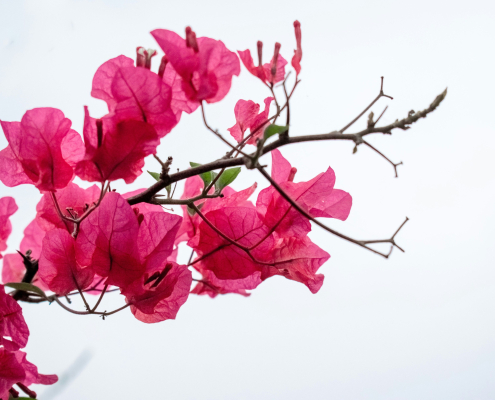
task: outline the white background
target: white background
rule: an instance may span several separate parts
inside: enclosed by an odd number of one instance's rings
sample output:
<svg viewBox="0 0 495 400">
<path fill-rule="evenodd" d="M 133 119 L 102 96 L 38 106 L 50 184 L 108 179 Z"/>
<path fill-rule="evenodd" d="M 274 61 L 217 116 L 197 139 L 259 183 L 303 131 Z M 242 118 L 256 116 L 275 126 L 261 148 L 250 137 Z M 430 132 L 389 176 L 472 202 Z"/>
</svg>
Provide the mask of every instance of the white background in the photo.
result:
<svg viewBox="0 0 495 400">
<path fill-rule="evenodd" d="M 248 298 L 230 295 L 215 299 L 192 296 L 179 312 L 177 320 L 148 325 L 136 321 L 127 310 L 105 320 L 91 316 L 81 317 L 66 313 L 56 305 L 22 305 L 31 331 L 27 358 L 39 366 L 40 372 L 60 374 L 61 384 L 50 388 L 37 387 L 41 399 L 303 399 L 495 399 L 495 267 L 493 250 L 495 237 L 494 114 L 494 3 L 489 1 L 360 1 L 188 0 L 178 1 L 0 0 L 0 119 L 17 122 L 28 108 L 52 106 L 61 109 L 81 133 L 84 105 L 88 105 L 94 117 L 105 112 L 104 102 L 90 98 L 92 76 L 101 63 L 122 53 L 133 58 L 136 45 L 158 48 L 149 32 L 158 27 L 182 32 L 190 24 L 198 35 L 223 40 L 230 50 L 256 49 L 256 40 L 264 40 L 268 61 L 275 41 L 282 42 L 282 54 L 289 60 L 295 47 L 292 21 L 301 20 L 303 36 L 302 82 L 292 103 L 292 134 L 323 133 L 343 127 L 378 94 L 380 76 L 385 75 L 385 90 L 394 100 L 382 99 L 374 109 L 376 115 L 388 104 L 384 124 L 406 116 L 409 110 L 426 108 L 448 85 L 449 95 L 438 110 L 408 130 L 369 140 L 395 161 L 404 160 L 396 180 L 388 163 L 365 147 L 352 156 L 352 143 L 323 142 L 285 147 L 282 152 L 299 170 L 296 180 L 307 180 L 331 165 L 337 176 L 337 187 L 349 191 L 355 199 L 351 215 L 345 223 L 330 221 L 330 226 L 361 239 L 388 237 L 407 216 L 411 219 L 397 238 L 407 253 L 395 252 L 388 261 L 315 228 L 310 237 L 333 256 L 320 270 L 327 276 L 320 292 L 313 296 L 305 286 L 278 277 L 265 282 Z M 185 115 L 177 128 L 162 141 L 158 155 L 174 157 L 174 167 L 185 169 L 189 161 L 206 162 L 222 155 L 227 149 L 201 125 L 200 114 Z M 210 123 L 224 132 L 234 124 L 233 106 L 239 98 L 262 102 L 269 92 L 243 68 L 225 101 L 207 107 Z M 21 208 L 13 218 L 14 232 L 9 241 L 11 252 L 18 246 L 24 228 L 34 216 L 39 193 L 34 187 L 22 186 L 11 189 L 0 186 L 0 195 L 13 195 Z M 255 182 L 266 186 L 261 175 L 244 171 L 233 186 L 239 190 Z M 124 303 L 118 294 L 107 297 L 104 307 L 109 310 Z M 154 181 L 146 173 L 131 188 L 149 186 Z M 158 170 L 155 160 L 147 160 L 147 169 Z M 364 118 L 350 132 L 364 128 Z M 1 149 L 7 144 L 2 135 Z"/>
</svg>

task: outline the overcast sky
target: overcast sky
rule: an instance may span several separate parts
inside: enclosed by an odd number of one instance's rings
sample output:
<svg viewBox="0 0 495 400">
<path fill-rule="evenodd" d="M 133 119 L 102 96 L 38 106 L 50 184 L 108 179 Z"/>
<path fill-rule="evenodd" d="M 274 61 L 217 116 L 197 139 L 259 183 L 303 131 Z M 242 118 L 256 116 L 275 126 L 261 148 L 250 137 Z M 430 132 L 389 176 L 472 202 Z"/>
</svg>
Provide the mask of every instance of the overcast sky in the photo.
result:
<svg viewBox="0 0 495 400">
<path fill-rule="evenodd" d="M 82 132 L 83 105 L 88 105 L 93 116 L 105 114 L 105 103 L 90 97 L 92 76 L 100 64 L 122 53 L 133 58 L 136 46 L 158 48 L 149 32 L 156 28 L 172 29 L 182 35 L 188 24 L 200 35 L 220 39 L 232 50 L 256 49 L 256 40 L 263 40 L 268 52 L 276 41 L 282 42 L 282 54 L 289 60 L 295 45 L 292 23 L 296 18 L 302 23 L 303 41 L 302 81 L 291 106 L 293 134 L 323 133 L 343 127 L 378 94 L 381 75 L 385 76 L 385 92 L 395 100 L 381 99 L 374 109 L 376 115 L 388 104 L 384 124 L 406 116 L 408 111 L 424 109 L 448 86 L 448 96 L 439 109 L 407 130 L 369 140 L 395 162 L 403 161 L 397 180 L 389 163 L 364 147 L 353 156 L 351 143 L 322 142 L 284 147 L 282 152 L 298 169 L 296 180 L 307 180 L 330 166 L 336 171 L 337 187 L 352 193 L 354 204 L 347 222 L 330 222 L 332 227 L 359 239 L 387 238 L 407 216 L 410 220 L 396 239 L 407 253 L 394 252 L 388 261 L 314 227 L 310 237 L 333 256 L 320 270 L 326 277 L 322 290 L 315 296 L 303 285 L 277 277 L 264 283 L 248 298 L 230 295 L 215 299 L 192 296 L 179 312 L 177 320 L 151 325 L 142 324 L 126 310 L 103 321 L 95 316 L 80 317 L 66 313 L 56 305 L 22 305 L 31 332 L 27 357 L 44 373 L 57 373 L 62 378 L 59 386 L 36 388 L 40 399 L 203 399 L 220 400 L 243 399 L 495 399 L 495 188 L 494 70 L 495 2 L 485 1 L 325 1 L 139 0 L 0 0 L 0 120 L 19 121 L 26 110 L 36 107 L 57 107 L 72 121 L 75 130 Z M 204 129 L 198 113 L 183 116 L 180 124 L 162 141 L 157 154 L 174 157 L 174 168 L 187 168 L 189 161 L 204 163 L 225 153 L 224 145 Z M 261 103 L 268 93 L 260 82 L 243 69 L 225 100 L 206 108 L 211 125 L 223 131 L 234 124 L 233 106 L 240 97 Z M 13 195 L 21 208 L 12 219 L 14 228 L 8 250 L 16 250 L 24 228 L 35 215 L 35 205 L 40 196 L 35 187 L 21 186 L 11 189 L 0 185 L 0 196 Z M 239 190 L 257 181 L 262 188 L 266 184 L 257 173 L 244 170 L 233 186 Z M 115 293 L 104 300 L 108 311 L 122 304 L 123 298 Z M 150 186 L 153 179 L 145 174 L 131 188 Z M 159 170 L 153 159 L 147 161 L 146 169 Z M 355 130 L 365 127 L 365 119 L 356 123 Z M 0 149 L 7 143 L 1 134 Z"/>
</svg>

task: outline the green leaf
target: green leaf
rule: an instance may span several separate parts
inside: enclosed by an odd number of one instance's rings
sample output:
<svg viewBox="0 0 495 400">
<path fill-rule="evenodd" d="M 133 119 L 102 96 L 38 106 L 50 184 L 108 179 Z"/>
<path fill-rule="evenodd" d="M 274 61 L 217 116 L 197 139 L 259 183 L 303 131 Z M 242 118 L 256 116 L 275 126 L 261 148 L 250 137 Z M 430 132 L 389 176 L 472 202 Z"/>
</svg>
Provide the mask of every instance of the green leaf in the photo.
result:
<svg viewBox="0 0 495 400">
<path fill-rule="evenodd" d="M 47 299 L 47 297 L 43 290 L 36 286 L 29 283 L 20 282 L 16 283 L 12 283 L 6 283 L 3 285 L 14 289 L 28 292 L 35 293 L 41 296 L 46 299 Z"/>
<path fill-rule="evenodd" d="M 224 188 L 229 185 L 234 181 L 241 171 L 240 167 L 236 168 L 233 168 L 225 170 L 215 184 L 216 190 L 220 191 Z"/>
<path fill-rule="evenodd" d="M 160 175 L 159 173 L 147 171 L 156 181 L 159 181 L 160 179 Z"/>
<path fill-rule="evenodd" d="M 209 185 L 215 177 L 216 177 L 217 173 L 210 171 L 200 174 L 199 174 L 205 185 L 205 187 Z M 197 167 L 202 165 L 202 164 L 191 162 L 190 163 L 191 167 Z"/>
<path fill-rule="evenodd" d="M 166 189 L 168 196 L 170 199 L 171 191 L 171 185 L 167 185 L 165 189 Z"/>
<path fill-rule="evenodd" d="M 276 134 L 280 134 L 285 132 L 287 131 L 289 127 L 287 126 L 282 126 L 271 124 L 265 129 L 264 134 L 264 140 L 266 140 L 272 136 Z"/>
</svg>

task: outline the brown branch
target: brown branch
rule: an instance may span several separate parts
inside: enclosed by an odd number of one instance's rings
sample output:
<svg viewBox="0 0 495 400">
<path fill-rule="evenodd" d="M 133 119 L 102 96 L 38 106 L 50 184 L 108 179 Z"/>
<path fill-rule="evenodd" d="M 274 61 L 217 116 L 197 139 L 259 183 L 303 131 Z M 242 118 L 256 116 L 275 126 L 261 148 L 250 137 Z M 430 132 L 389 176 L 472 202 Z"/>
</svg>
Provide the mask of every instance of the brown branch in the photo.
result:
<svg viewBox="0 0 495 400">
<path fill-rule="evenodd" d="M 280 138 L 265 146 L 262 150 L 262 155 L 270 152 L 275 149 L 288 144 L 316 141 L 339 140 L 345 140 L 360 144 L 364 136 L 377 133 L 390 134 L 392 130 L 397 129 L 406 130 L 412 124 L 425 117 L 436 109 L 446 96 L 446 90 L 436 98 L 427 109 L 414 113 L 410 113 L 407 117 L 385 126 L 379 127 L 370 127 L 353 134 L 344 134 L 339 131 L 335 131 L 324 134 L 320 134 L 300 136 L 291 136 L 284 140 Z M 219 169 L 244 165 L 252 156 L 251 154 L 248 158 L 224 158 L 193 168 L 178 172 L 169 176 L 168 179 L 158 181 L 146 190 L 135 196 L 128 198 L 128 202 L 132 205 L 142 202 L 150 202 L 155 194 L 170 184 L 203 173 Z"/>
</svg>

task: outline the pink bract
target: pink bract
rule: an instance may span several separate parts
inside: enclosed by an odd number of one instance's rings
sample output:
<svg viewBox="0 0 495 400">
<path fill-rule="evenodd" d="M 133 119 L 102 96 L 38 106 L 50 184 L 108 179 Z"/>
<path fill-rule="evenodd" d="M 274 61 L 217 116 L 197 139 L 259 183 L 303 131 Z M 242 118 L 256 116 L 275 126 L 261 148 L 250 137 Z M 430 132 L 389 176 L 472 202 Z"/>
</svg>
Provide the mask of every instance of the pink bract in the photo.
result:
<svg viewBox="0 0 495 400">
<path fill-rule="evenodd" d="M 144 272 L 144 266 L 141 262 L 136 240 L 139 228 L 138 220 L 132 208 L 124 198 L 115 192 L 109 192 L 104 197 L 99 207 L 93 212 L 81 223 L 79 232 L 76 242 L 76 259 L 80 265 L 90 267 L 101 277 L 107 277 L 107 284 L 123 287 L 142 276 Z"/>
<path fill-rule="evenodd" d="M 172 88 L 171 108 L 177 118 L 177 121 L 179 121 L 182 112 L 191 113 L 195 111 L 199 106 L 199 102 L 191 100 L 187 97 L 182 87 L 183 83 L 182 79 L 169 62 L 165 68 L 163 77 L 163 81 Z"/>
<path fill-rule="evenodd" d="M 3 285 L 0 285 L 0 344 L 10 351 L 14 351 L 24 347 L 27 345 L 29 334 L 29 330 L 22 314 L 22 310 L 16 301 L 9 295 L 5 293 L 5 289 Z M 8 339 L 4 336 L 11 337 Z"/>
<path fill-rule="evenodd" d="M 179 309 L 186 301 L 188 297 L 192 281 L 192 275 L 186 266 L 177 264 L 174 262 L 168 262 L 163 267 L 162 271 L 151 276 L 147 273 L 144 278 L 144 282 L 139 280 L 122 292 L 126 297 L 127 302 L 131 304 L 131 311 L 138 320 L 147 323 L 153 323 L 162 321 L 168 319 L 174 319 Z"/>
<path fill-rule="evenodd" d="M 280 55 L 278 55 L 276 72 L 275 79 L 271 76 L 271 65 L 273 60 L 269 63 L 259 66 L 255 66 L 251 53 L 249 49 L 242 51 L 238 51 L 239 56 L 244 65 L 249 72 L 253 75 L 257 77 L 263 82 L 267 84 L 272 83 L 274 84 L 283 81 L 285 76 L 285 66 L 287 65 L 287 61 Z"/>
<path fill-rule="evenodd" d="M 294 177 L 296 171 L 282 156 L 278 150 L 273 150 L 272 155 L 273 164 L 272 174 L 287 194 L 313 217 L 324 217 L 344 220 L 348 217 L 352 204 L 352 198 L 348 193 L 334 188 L 335 180 L 335 175 L 332 169 L 328 168 L 326 172 L 321 174 L 307 182 L 295 183 L 291 181 Z M 279 235 L 287 237 L 292 236 L 304 237 L 311 229 L 309 221 L 290 205 L 272 186 L 261 191 L 258 197 L 257 208 L 265 224 L 269 227 L 276 227 L 275 230 Z"/>
<path fill-rule="evenodd" d="M 8 147 L 0 152 L 0 180 L 6 185 L 10 187 L 25 183 L 33 183 L 39 190 L 52 191 L 64 188 L 74 177 L 73 166 L 79 161 L 83 154 L 82 140 L 76 132 L 70 129 L 71 121 L 65 117 L 61 111 L 53 108 L 38 108 L 26 112 L 20 122 L 0 122 L 9 143 Z"/>
<path fill-rule="evenodd" d="M 0 398 L 5 399 L 9 399 L 9 391 L 12 386 L 19 383 L 27 387 L 33 384 L 37 384 L 50 385 L 56 383 L 59 378 L 55 375 L 47 375 L 39 374 L 37 367 L 33 364 L 26 360 L 26 353 L 19 351 L 9 351 L 3 348 L 0 348 Z"/>
<path fill-rule="evenodd" d="M 230 89 L 232 77 L 240 74 L 240 65 L 237 55 L 226 48 L 223 42 L 204 37 L 194 38 L 194 47 L 188 47 L 188 42 L 172 31 L 159 29 L 150 32 L 165 53 L 170 63 L 182 79 L 182 89 L 189 100 L 200 103 L 204 100 L 209 103 L 217 102 L 223 99 Z"/>
<path fill-rule="evenodd" d="M 246 278 L 240 279 L 236 279 L 222 280 L 217 278 L 213 272 L 202 269 L 200 265 L 195 264 L 194 266 L 204 277 L 199 281 L 191 292 L 192 294 L 203 295 L 207 295 L 212 298 L 214 298 L 220 294 L 239 294 L 246 297 L 251 295 L 247 290 L 255 289 L 261 282 L 261 272 L 256 272 Z"/>
<path fill-rule="evenodd" d="M 55 196 L 59 205 L 61 212 L 68 217 L 81 217 L 88 208 L 94 205 L 97 201 L 100 195 L 100 188 L 94 185 L 86 189 L 80 187 L 74 183 L 70 183 L 67 187 L 56 192 Z M 36 207 L 37 214 L 36 219 L 38 224 L 45 232 L 56 228 L 66 229 L 66 225 L 61 219 L 57 212 L 54 202 L 50 194 L 45 193 Z M 69 223 L 71 229 L 73 223 Z"/>
<path fill-rule="evenodd" d="M 249 129 L 252 135 L 247 142 L 249 144 L 256 144 L 256 141 L 263 136 L 264 130 L 269 124 L 268 117 L 270 105 L 274 98 L 269 97 L 264 100 L 265 108 L 262 112 L 259 112 L 261 106 L 251 101 L 239 100 L 236 104 L 234 111 L 236 122 L 234 126 L 228 129 L 231 135 L 235 138 L 237 142 L 241 142 L 245 136 L 245 132 Z"/>
<path fill-rule="evenodd" d="M 176 126 L 178 121 L 171 107 L 172 91 L 171 87 L 168 85 L 154 73 L 144 68 L 127 67 L 118 69 L 112 83 L 112 92 L 117 103 L 113 111 L 119 121 L 128 120 L 142 121 L 147 123 L 154 127 L 160 138 L 167 134 Z"/>
<path fill-rule="evenodd" d="M 12 231 L 12 225 L 9 219 L 18 209 L 14 199 L 11 197 L 4 197 L 0 199 L 0 253 L 8 248 L 7 247 L 6 242 Z M 0 259 L 3 256 L 0 254 Z"/>
<path fill-rule="evenodd" d="M 72 291 L 77 290 L 83 290 L 89 287 L 93 281 L 95 273 L 92 268 L 85 265 L 81 265 L 76 261 L 75 252 L 75 240 L 66 230 L 57 228 L 48 232 L 43 240 L 43 245 L 39 265 L 38 273 L 43 282 L 49 287 L 49 289 L 59 295 L 66 295 Z"/>
<path fill-rule="evenodd" d="M 99 121 L 90 116 L 86 107 L 85 111 L 84 136 L 86 149 L 85 158 L 76 165 L 76 173 L 81 179 L 92 182 L 102 182 L 106 180 L 113 181 L 119 179 L 124 179 L 126 183 L 132 183 L 142 172 L 145 157 L 156 152 L 159 141 L 158 135 L 152 126 L 142 121 L 128 120 L 119 122 L 116 118 L 108 116 Z"/>
<path fill-rule="evenodd" d="M 92 96 L 104 100 L 107 104 L 110 114 L 115 117 L 116 121 L 131 120 L 146 122 L 153 126 L 160 138 L 168 134 L 179 120 L 171 108 L 172 88 L 156 74 L 145 68 L 135 67 L 132 59 L 121 55 L 102 64 L 98 69 L 93 79 Z"/>
<path fill-rule="evenodd" d="M 182 217 L 176 215 L 163 212 L 153 212 L 145 214 L 140 225 L 137 240 L 137 244 L 142 261 L 145 265 L 146 272 L 152 273 L 160 269 L 162 265 L 172 253 L 176 235 L 182 222 Z"/>
</svg>

